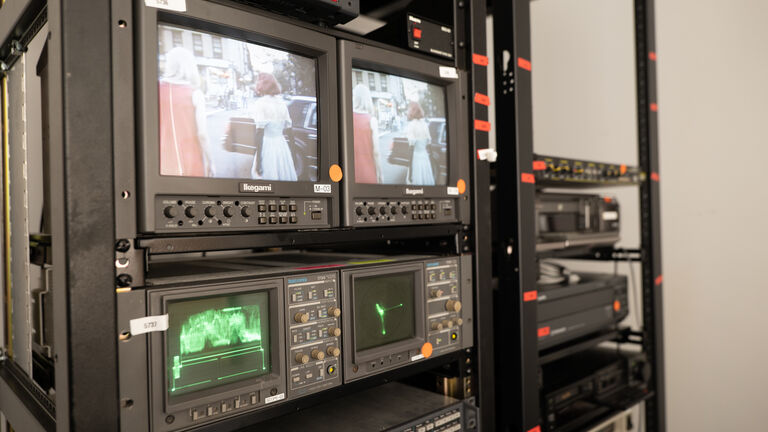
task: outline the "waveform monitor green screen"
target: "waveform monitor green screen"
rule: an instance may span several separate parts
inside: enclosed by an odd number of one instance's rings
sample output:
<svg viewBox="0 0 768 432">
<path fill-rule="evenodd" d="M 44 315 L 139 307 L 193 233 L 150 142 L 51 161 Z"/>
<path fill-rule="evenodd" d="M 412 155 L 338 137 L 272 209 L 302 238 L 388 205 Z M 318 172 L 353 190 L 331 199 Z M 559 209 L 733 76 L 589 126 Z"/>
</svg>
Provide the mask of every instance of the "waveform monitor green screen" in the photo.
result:
<svg viewBox="0 0 768 432">
<path fill-rule="evenodd" d="M 414 306 L 415 290 L 415 276 L 413 272 L 399 274 L 355 278 L 353 287 L 354 307 L 355 348 L 357 352 L 382 346 L 415 337 L 415 310 Z"/>
<path fill-rule="evenodd" d="M 169 320 L 169 328 L 166 333 L 167 356 L 166 363 L 169 396 L 173 397 L 248 379 L 267 374 L 271 371 L 270 354 L 269 292 L 233 294 L 180 301 L 168 302 L 167 309 Z"/>
</svg>

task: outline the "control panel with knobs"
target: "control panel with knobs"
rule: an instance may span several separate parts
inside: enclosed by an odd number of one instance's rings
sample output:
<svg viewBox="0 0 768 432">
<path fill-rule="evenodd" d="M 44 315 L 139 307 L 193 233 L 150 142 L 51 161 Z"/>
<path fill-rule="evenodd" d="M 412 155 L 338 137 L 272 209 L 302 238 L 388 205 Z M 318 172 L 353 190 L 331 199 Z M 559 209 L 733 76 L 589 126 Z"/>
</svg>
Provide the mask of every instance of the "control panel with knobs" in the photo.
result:
<svg viewBox="0 0 768 432">
<path fill-rule="evenodd" d="M 288 369 L 288 397 L 298 397 L 326 389 L 341 384 L 342 374 L 340 357 L 341 353 L 341 319 L 342 311 L 339 298 L 338 273 L 314 273 L 305 275 L 286 277 L 286 305 L 288 322 L 286 351 L 291 362 Z"/>
<path fill-rule="evenodd" d="M 156 232 L 214 231 L 225 230 L 293 230 L 307 228 L 331 228 L 330 200 L 318 198 L 289 199 L 285 198 L 218 198 L 187 196 L 158 196 L 155 201 L 154 228 L 150 229 Z"/>
<path fill-rule="evenodd" d="M 373 199 L 356 199 L 348 214 L 351 219 L 348 224 L 354 226 L 387 225 L 402 225 L 448 223 L 453 223 L 459 220 L 456 209 L 456 199 L 431 199 L 427 198 L 417 199 L 383 200 Z"/>
<path fill-rule="evenodd" d="M 463 305 L 467 301 L 471 302 L 471 266 L 462 262 L 466 257 L 452 258 L 427 264 L 425 281 L 429 297 L 427 301 L 428 321 L 428 340 L 432 345 L 434 352 L 452 351 L 456 347 L 471 343 L 472 329 L 464 326 L 466 319 L 471 317 L 471 311 L 465 310 L 472 305 Z"/>
</svg>

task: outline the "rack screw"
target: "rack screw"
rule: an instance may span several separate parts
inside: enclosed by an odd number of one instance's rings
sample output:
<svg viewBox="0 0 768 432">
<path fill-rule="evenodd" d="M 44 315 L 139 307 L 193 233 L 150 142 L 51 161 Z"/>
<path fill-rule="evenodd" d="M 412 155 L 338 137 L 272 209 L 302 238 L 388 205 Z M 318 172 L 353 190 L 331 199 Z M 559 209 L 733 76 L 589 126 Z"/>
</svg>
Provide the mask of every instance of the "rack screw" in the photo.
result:
<svg viewBox="0 0 768 432">
<path fill-rule="evenodd" d="M 121 239 L 119 240 L 118 240 L 115 247 L 118 252 L 126 253 L 129 249 L 130 250 L 131 245 L 128 239 Z"/>
<path fill-rule="evenodd" d="M 118 287 L 128 287 L 131 285 L 132 281 L 132 277 L 128 274 L 121 274 L 117 276 L 116 281 Z"/>
</svg>

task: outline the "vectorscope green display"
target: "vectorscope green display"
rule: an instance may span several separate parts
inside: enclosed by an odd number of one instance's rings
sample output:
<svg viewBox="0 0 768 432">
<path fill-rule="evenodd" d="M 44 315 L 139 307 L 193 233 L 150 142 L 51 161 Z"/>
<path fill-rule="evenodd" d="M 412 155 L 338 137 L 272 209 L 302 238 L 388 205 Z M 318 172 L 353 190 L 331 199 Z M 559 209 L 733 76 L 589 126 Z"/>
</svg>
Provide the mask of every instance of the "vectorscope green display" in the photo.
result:
<svg viewBox="0 0 768 432">
<path fill-rule="evenodd" d="M 415 287 L 415 276 L 413 272 L 397 274 L 356 278 L 353 286 L 354 307 L 355 351 L 360 351 L 385 345 L 414 337 L 415 333 L 415 311 L 414 307 Z"/>
<path fill-rule="evenodd" d="M 269 292 L 256 293 L 235 294 L 172 302 L 168 302 L 169 328 L 166 333 L 167 357 L 168 395 L 173 397 L 255 377 L 269 373 L 271 369 L 269 349 Z"/>
</svg>

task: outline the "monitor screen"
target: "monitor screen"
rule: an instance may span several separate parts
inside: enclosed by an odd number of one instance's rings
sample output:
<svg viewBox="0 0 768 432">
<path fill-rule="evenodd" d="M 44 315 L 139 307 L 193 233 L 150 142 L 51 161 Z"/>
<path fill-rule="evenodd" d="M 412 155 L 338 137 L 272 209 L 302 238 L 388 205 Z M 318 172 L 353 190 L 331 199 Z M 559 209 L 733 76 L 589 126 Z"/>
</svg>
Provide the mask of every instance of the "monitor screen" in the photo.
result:
<svg viewBox="0 0 768 432">
<path fill-rule="evenodd" d="M 166 367 L 168 396 L 172 398 L 185 394 L 257 377 L 271 372 L 270 348 L 269 293 L 265 292 L 233 294 L 189 300 L 168 302 L 169 327 L 166 333 Z"/>
<path fill-rule="evenodd" d="M 447 132 L 445 87 L 422 81 L 365 69 L 353 68 L 352 75 L 355 183 L 367 184 L 406 185 L 431 186 L 447 184 Z"/>
<path fill-rule="evenodd" d="M 390 275 L 355 278 L 353 287 L 355 348 L 357 352 L 412 338 L 415 336 L 415 276 L 413 272 Z"/>
<path fill-rule="evenodd" d="M 318 146 L 317 65 L 315 59 L 254 43 L 246 42 L 207 32 L 160 24 L 158 28 L 159 157 L 161 175 L 168 176 L 271 180 L 276 181 L 317 181 Z"/>
</svg>

